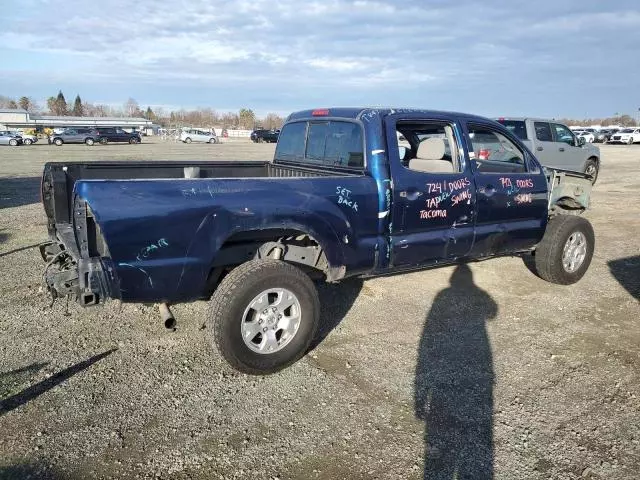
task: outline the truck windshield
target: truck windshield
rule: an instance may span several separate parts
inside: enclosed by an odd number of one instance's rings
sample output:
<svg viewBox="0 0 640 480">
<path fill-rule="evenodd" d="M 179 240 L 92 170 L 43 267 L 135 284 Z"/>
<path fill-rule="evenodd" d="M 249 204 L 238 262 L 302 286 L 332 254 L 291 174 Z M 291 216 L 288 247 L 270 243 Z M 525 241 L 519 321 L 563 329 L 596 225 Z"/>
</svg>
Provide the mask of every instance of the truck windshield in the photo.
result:
<svg viewBox="0 0 640 480">
<path fill-rule="evenodd" d="M 360 168 L 364 166 L 363 140 L 361 127 L 358 123 L 343 121 L 314 121 L 293 122 L 285 125 L 280 133 L 275 154 L 275 160 L 293 161 L 303 163 Z"/>
<path fill-rule="evenodd" d="M 513 134 L 522 140 L 528 140 L 525 123 L 523 120 L 512 120 L 500 119 L 497 121 L 504 126 Z"/>
</svg>

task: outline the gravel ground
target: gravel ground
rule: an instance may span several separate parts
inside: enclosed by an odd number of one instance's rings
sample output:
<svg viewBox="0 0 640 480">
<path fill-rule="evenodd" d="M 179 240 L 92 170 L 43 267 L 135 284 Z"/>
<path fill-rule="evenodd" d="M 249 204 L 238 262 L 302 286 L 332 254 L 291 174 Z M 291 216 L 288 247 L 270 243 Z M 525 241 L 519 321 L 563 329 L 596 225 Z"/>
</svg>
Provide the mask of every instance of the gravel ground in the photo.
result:
<svg viewBox="0 0 640 480">
<path fill-rule="evenodd" d="M 204 326 L 205 302 L 175 306 L 179 329 L 172 333 L 165 330 L 154 307 L 113 303 L 87 310 L 59 300 L 52 308 L 41 286 L 42 262 L 33 246 L 46 238 L 45 216 L 38 202 L 39 176 L 44 161 L 106 159 L 269 159 L 274 146 L 235 141 L 220 145 L 188 145 L 148 141 L 139 145 L 0 148 L 0 478 L 84 479 L 88 478 L 371 479 L 465 478 L 534 479 L 636 479 L 640 470 L 640 239 L 640 146 L 602 146 L 604 163 L 587 217 L 594 223 L 597 245 L 591 269 L 580 283 L 565 288 L 548 284 L 532 275 L 516 257 L 371 280 L 355 280 L 321 288 L 325 339 L 309 355 L 287 370 L 263 379 L 232 371 L 211 346 Z"/>
</svg>

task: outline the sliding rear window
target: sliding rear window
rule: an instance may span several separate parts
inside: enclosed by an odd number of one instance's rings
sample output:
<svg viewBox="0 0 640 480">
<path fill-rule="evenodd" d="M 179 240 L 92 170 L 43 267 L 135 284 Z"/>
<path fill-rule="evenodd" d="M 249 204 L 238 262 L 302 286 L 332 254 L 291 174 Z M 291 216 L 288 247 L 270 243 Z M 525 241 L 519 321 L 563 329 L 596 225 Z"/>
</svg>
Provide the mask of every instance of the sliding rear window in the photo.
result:
<svg viewBox="0 0 640 480">
<path fill-rule="evenodd" d="M 289 123 L 284 126 L 279 136 L 278 143 L 275 154 L 275 160 L 293 161 L 313 165 L 338 166 L 353 168 L 364 168 L 364 157 L 362 127 L 357 123 L 344 121 L 307 121 Z"/>
</svg>

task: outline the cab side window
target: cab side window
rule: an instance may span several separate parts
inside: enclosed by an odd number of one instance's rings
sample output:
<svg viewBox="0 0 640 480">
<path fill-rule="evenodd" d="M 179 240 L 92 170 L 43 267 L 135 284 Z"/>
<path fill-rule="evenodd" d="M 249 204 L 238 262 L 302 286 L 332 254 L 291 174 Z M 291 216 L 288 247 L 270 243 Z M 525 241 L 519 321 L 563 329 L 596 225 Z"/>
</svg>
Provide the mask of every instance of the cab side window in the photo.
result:
<svg viewBox="0 0 640 480">
<path fill-rule="evenodd" d="M 458 153 L 458 148 L 452 126 L 446 122 L 432 121 L 401 120 L 397 122 L 396 129 L 400 160 L 405 167 L 411 170 L 427 173 L 437 174 L 456 173 L 461 171 Z"/>
<path fill-rule="evenodd" d="M 534 122 L 534 126 L 537 140 L 542 141 L 549 142 L 553 141 L 551 130 L 549 123 L 543 122 Z"/>
<path fill-rule="evenodd" d="M 575 137 L 573 133 L 565 126 L 561 124 L 552 124 L 557 142 L 562 142 L 572 146 L 576 144 Z"/>
<path fill-rule="evenodd" d="M 524 153 L 515 143 L 498 131 L 482 125 L 469 125 L 469 137 L 471 142 L 470 149 L 470 156 L 475 163 L 476 169 L 479 173 L 527 173 Z"/>
</svg>

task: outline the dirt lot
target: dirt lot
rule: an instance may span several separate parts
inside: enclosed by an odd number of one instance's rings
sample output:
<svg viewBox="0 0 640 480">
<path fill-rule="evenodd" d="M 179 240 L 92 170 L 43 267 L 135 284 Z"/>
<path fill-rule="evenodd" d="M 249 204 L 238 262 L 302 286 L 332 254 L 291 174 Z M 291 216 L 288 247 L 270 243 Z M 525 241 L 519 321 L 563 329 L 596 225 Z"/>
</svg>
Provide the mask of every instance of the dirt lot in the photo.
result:
<svg viewBox="0 0 640 480">
<path fill-rule="evenodd" d="M 87 310 L 59 301 L 52 308 L 40 285 L 43 265 L 33 245 L 45 239 L 45 218 L 39 202 L 39 175 L 44 162 L 53 160 L 128 159 L 269 159 L 274 146 L 236 141 L 221 145 L 187 145 L 157 142 L 138 145 L 0 148 L 0 478 L 159 478 L 338 479 L 488 478 L 511 479 L 636 479 L 640 470 L 640 146 L 603 146 L 603 166 L 588 217 L 595 226 L 597 245 L 591 269 L 580 283 L 567 287 L 552 286 L 533 276 L 518 258 L 505 258 L 471 265 L 363 281 L 354 280 L 321 289 L 325 340 L 303 360 L 280 374 L 260 379 L 231 371 L 210 345 L 204 329 L 205 302 L 174 307 L 180 326 L 174 334 L 165 330 L 153 306 L 111 304 Z"/>
</svg>

